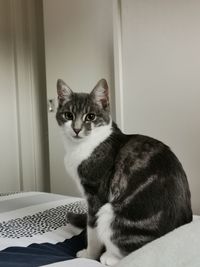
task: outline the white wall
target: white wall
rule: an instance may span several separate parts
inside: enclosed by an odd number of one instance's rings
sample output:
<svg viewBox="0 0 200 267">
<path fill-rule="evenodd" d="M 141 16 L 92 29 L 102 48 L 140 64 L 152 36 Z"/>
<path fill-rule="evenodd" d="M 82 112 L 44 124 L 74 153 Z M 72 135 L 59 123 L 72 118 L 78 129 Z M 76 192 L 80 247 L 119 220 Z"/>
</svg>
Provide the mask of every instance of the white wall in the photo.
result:
<svg viewBox="0 0 200 267">
<path fill-rule="evenodd" d="M 74 91 L 82 91 L 87 92 L 91 91 L 99 79 L 106 78 L 111 88 L 112 113 L 115 114 L 113 79 L 113 41 L 112 18 L 112 1 L 104 0 L 57 0 L 44 0 L 44 16 L 45 38 L 46 69 L 47 81 L 47 88 L 48 98 L 57 100 L 56 91 L 56 82 L 58 78 L 62 78 Z M 64 151 L 59 128 L 55 119 L 55 113 L 49 113 L 48 121 L 49 125 L 50 164 L 51 180 L 51 192 L 75 195 L 79 194 L 71 178 L 68 177 L 64 168 Z"/>
<path fill-rule="evenodd" d="M 125 132 L 130 133 L 140 133 L 152 136 L 161 140 L 168 144 L 177 155 L 182 163 L 187 173 L 192 195 L 192 201 L 194 212 L 200 213 L 200 197 L 199 193 L 200 185 L 200 137 L 200 123 L 199 119 L 200 109 L 200 55 L 199 51 L 200 45 L 200 1 L 192 0 L 166 0 L 122 0 L 121 5 L 122 49 L 123 91 L 121 100 L 121 106 L 123 113 L 123 123 Z"/>
</svg>

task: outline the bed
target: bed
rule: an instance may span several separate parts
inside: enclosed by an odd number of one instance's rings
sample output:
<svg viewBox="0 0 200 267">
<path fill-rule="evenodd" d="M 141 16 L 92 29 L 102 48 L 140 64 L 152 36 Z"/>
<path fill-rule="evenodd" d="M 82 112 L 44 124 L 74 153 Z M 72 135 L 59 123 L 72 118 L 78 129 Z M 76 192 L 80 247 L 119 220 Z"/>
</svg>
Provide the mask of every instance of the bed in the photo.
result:
<svg viewBox="0 0 200 267">
<path fill-rule="evenodd" d="M 77 259 L 75 253 L 86 246 L 86 232 L 79 229 L 69 224 L 66 217 L 67 212 L 83 213 L 87 212 L 86 204 L 83 199 L 42 192 L 26 192 L 22 193 L 0 194 L 0 267 L 30 267 L 43 266 L 100 267 L 104 266 L 99 262 L 87 259 Z M 141 267 L 146 266 L 151 267 L 181 267 L 185 266 L 190 267 L 200 267 L 200 219 L 197 215 L 192 223 L 181 227 L 163 237 L 152 242 L 140 249 L 132 253 L 117 264 L 117 267 Z"/>
</svg>

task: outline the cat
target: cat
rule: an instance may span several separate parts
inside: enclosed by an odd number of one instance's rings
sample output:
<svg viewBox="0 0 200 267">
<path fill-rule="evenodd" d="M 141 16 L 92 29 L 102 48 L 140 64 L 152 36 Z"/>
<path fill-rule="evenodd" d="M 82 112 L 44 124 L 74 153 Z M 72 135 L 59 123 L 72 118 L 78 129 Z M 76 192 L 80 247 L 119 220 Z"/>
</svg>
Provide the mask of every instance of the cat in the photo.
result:
<svg viewBox="0 0 200 267">
<path fill-rule="evenodd" d="M 90 94 L 84 93 L 74 93 L 65 82 L 60 79 L 57 82 L 58 106 L 56 116 L 57 121 L 63 132 L 66 154 L 64 160 L 67 172 L 75 179 L 85 198 L 88 206 L 87 223 L 87 249 L 77 252 L 77 257 L 84 257 L 94 259 L 99 259 L 102 264 L 111 266 L 133 251 L 176 228 L 192 221 L 191 197 L 186 175 L 180 162 L 168 146 L 157 140 L 147 136 L 137 134 L 127 135 L 121 132 L 116 123 L 112 121 L 110 113 L 109 94 L 108 84 L 105 79 L 99 81 Z M 79 225 L 83 226 L 80 220 Z"/>
</svg>

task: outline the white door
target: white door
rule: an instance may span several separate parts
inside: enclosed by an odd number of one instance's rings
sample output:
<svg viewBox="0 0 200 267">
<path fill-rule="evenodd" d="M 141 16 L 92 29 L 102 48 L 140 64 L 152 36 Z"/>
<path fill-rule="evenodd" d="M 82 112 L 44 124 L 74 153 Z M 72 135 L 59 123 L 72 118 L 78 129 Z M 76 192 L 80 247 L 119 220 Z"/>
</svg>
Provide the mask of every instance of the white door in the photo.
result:
<svg viewBox="0 0 200 267">
<path fill-rule="evenodd" d="M 194 212 L 200 212 L 199 202 L 200 172 L 199 156 L 200 146 L 200 74 L 200 17 L 199 13 L 200 7 L 200 1 L 192 0 L 188 1 L 170 0 L 165 1 L 155 0 L 122 0 L 120 8 L 121 16 L 115 17 L 121 28 L 122 57 L 119 61 L 118 68 L 123 70 L 123 88 L 120 92 L 120 97 L 116 103 L 120 105 L 116 107 L 117 111 L 121 107 L 121 123 L 127 133 L 141 133 L 152 136 L 161 140 L 168 144 L 175 152 L 181 161 L 187 174 L 190 185 L 192 196 L 192 201 Z"/>
<path fill-rule="evenodd" d="M 88 92 L 92 90 L 97 81 L 102 78 L 106 78 L 111 88 L 111 99 L 114 100 L 113 79 L 113 47 L 112 14 L 112 1 L 104 0 L 86 0 L 82 1 L 78 0 L 43 0 L 44 10 L 45 47 L 46 61 L 47 93 L 48 99 L 52 99 L 57 106 L 56 95 L 56 82 L 58 78 L 62 78 L 75 91 L 81 91 Z M 50 162 L 50 180 L 51 192 L 73 195 L 78 195 L 79 193 L 71 177 L 67 176 L 64 166 L 64 150 L 59 129 L 55 117 L 55 111 L 48 113 L 49 140 Z M 112 104 L 112 113 L 115 114 L 114 109 L 114 101 Z"/>
<path fill-rule="evenodd" d="M 62 78 L 75 90 L 89 91 L 100 77 L 106 77 L 113 90 L 113 56 L 112 1 L 114 5 L 115 90 L 111 95 L 113 106 L 116 98 L 116 114 L 117 120 L 124 131 L 130 133 L 140 133 L 149 135 L 159 139 L 168 144 L 175 152 L 181 161 L 187 173 L 192 195 L 193 210 L 200 213 L 199 206 L 200 200 L 199 195 L 200 181 L 199 177 L 200 169 L 199 165 L 200 135 L 199 117 L 200 111 L 200 81 L 199 77 L 200 63 L 200 18 L 199 14 L 200 6 L 200 1 L 174 0 L 165 1 L 151 0 L 124 0 L 120 1 L 96 0 L 61 0 L 57 1 L 51 0 L 44 0 L 44 14 L 47 84 L 48 99 L 56 99 L 56 78 Z M 71 179 L 65 173 L 63 161 L 64 151 L 54 113 L 49 113 L 49 131 L 51 186 L 52 192 L 71 194 L 77 194 L 77 190 Z"/>
</svg>

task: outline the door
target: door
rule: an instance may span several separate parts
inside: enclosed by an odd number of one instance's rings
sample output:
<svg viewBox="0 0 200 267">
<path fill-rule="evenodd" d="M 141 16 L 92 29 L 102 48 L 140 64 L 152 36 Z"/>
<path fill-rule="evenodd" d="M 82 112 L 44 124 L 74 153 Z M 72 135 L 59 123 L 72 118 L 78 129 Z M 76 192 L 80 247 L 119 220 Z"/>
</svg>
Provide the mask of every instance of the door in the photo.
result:
<svg viewBox="0 0 200 267">
<path fill-rule="evenodd" d="M 56 96 L 56 82 L 58 78 L 62 78 L 74 91 L 79 91 L 90 92 L 99 79 L 106 78 L 111 88 L 112 111 L 113 117 L 115 113 L 113 82 L 113 58 L 112 13 L 112 1 L 102 0 L 86 0 L 82 1 L 76 0 L 43 0 L 44 18 L 45 42 L 46 66 L 47 88 L 47 98 L 55 104 L 55 109 L 48 113 L 49 141 L 50 161 L 50 180 L 51 192 L 72 195 L 80 195 L 72 178 L 67 176 L 64 166 L 64 150 L 60 132 L 55 117 L 56 107 L 57 103 Z"/>
</svg>

